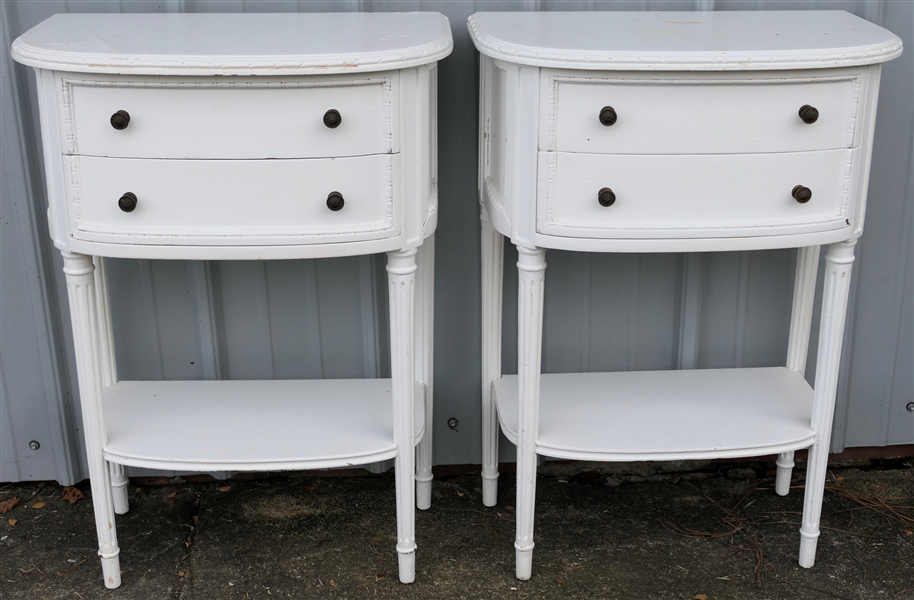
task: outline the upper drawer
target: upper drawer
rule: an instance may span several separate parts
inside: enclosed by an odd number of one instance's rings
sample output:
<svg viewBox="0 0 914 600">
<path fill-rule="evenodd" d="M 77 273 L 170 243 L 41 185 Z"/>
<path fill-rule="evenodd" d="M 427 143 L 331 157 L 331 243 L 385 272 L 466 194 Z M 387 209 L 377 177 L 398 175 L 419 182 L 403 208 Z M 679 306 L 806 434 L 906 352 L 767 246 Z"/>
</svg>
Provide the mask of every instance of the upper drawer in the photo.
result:
<svg viewBox="0 0 914 600">
<path fill-rule="evenodd" d="M 570 77 L 547 71 L 543 94 L 544 120 L 540 128 L 540 150 L 575 152 L 626 154 L 696 154 L 777 152 L 834 149 L 854 146 L 854 128 L 859 87 L 857 75 L 779 79 L 699 79 L 691 78 L 642 79 L 574 76 Z M 812 123 L 804 122 L 799 113 L 803 106 L 813 106 L 819 117 Z"/>
<path fill-rule="evenodd" d="M 393 104 L 396 73 L 381 76 L 345 79 L 295 79 L 282 82 L 245 79 L 205 80 L 148 79 L 140 81 L 103 80 L 95 81 L 63 79 L 62 147 L 67 154 L 128 158 L 224 159 L 337 157 L 397 152 L 396 115 Z M 113 126 L 111 116 L 123 110 L 129 115 L 129 122 L 120 130 Z M 327 111 L 336 111 L 342 120 L 335 128 L 324 123 Z"/>
</svg>

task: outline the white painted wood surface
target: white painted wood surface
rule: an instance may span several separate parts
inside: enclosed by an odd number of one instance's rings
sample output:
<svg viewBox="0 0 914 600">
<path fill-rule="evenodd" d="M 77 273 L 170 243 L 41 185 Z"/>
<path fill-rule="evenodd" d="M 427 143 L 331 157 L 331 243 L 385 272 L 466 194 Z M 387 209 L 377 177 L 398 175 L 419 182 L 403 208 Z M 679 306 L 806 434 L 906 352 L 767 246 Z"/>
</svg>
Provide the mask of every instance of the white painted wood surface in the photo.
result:
<svg viewBox="0 0 914 600">
<path fill-rule="evenodd" d="M 59 76 L 57 85 L 64 110 L 60 132 L 63 151 L 68 154 L 129 158 L 210 159 L 339 157 L 399 152 L 399 104 L 392 94 L 397 85 L 397 71 L 379 75 L 350 75 L 295 77 L 172 78 L 99 76 L 88 79 Z M 123 131 L 112 128 L 109 119 L 120 109 L 131 115 L 128 126 Z M 326 110 L 338 110 L 343 121 L 335 128 L 327 128 L 322 121 Z"/>
<path fill-rule="evenodd" d="M 814 562 L 854 245 L 862 230 L 881 64 L 901 53 L 897 36 L 844 12 L 765 13 L 479 13 L 470 18 L 469 31 L 482 57 L 480 185 L 485 315 L 493 315 L 502 272 L 489 227 L 511 239 L 518 251 L 517 376 L 500 376 L 500 357 L 485 352 L 483 385 L 490 381 L 502 430 L 517 446 L 516 577 L 531 578 L 537 454 L 577 460 L 684 460 L 779 454 L 776 492 L 788 491 L 794 450 L 810 446 L 799 564 L 810 568 Z M 786 368 L 541 375 L 545 248 L 607 252 L 723 251 L 796 247 L 800 250 Z M 815 387 L 804 379 L 818 244 L 829 243 Z M 483 432 L 484 503 L 496 501 L 495 450 L 492 430 Z M 807 135 L 819 120 L 798 118 L 804 103 L 794 94 L 816 96 L 824 110 L 823 128 Z M 617 90 L 620 108 L 615 121 L 601 118 Z M 484 425 L 495 430 L 490 398 L 483 390 Z M 792 127 L 770 115 L 796 104 Z M 810 199 L 795 195 L 802 185 L 813 191 Z M 739 287 L 748 286 L 748 271 L 740 269 Z M 484 331 L 483 348 L 499 349 Z M 632 125 L 614 129 L 629 114 Z M 730 118 L 741 122 L 733 128 L 723 124 Z"/>
<path fill-rule="evenodd" d="M 809 446 L 816 434 L 811 427 L 812 390 L 801 374 L 783 367 L 742 369 L 709 369 L 594 373 L 542 374 L 540 384 L 539 428 L 536 443 L 536 454 L 571 460 L 622 461 L 675 460 L 760 456 Z M 507 438 L 516 444 L 518 432 L 518 376 L 506 375 L 495 381 L 493 390 L 498 406 L 499 422 Z"/>
<path fill-rule="evenodd" d="M 103 389 L 107 442 L 104 449 L 106 459 L 119 464 L 157 469 L 186 469 L 194 471 L 257 471 L 316 469 L 359 466 L 395 457 L 397 449 L 393 439 L 391 384 L 389 379 L 356 380 L 186 381 L 137 382 L 120 381 Z M 416 384 L 413 444 L 421 440 L 424 424 L 424 392 L 421 384 Z"/>
<path fill-rule="evenodd" d="M 81 73 L 128 73 L 134 75 L 247 75 L 280 76 L 364 72 L 406 68 L 436 62 L 450 53 L 453 43 L 448 20 L 441 13 L 408 13 L 226 14 L 80 14 L 56 15 L 27 32 L 13 43 L 12 58 L 34 68 Z"/>
<path fill-rule="evenodd" d="M 16 59 L 37 68 L 52 236 L 66 263 L 87 452 L 105 586 L 118 588 L 120 575 L 114 515 L 128 510 L 124 466 L 221 472 L 347 467 L 395 459 L 399 578 L 406 584 L 415 579 L 416 447 L 430 418 L 434 245 L 423 250 L 421 285 L 417 288 L 417 249 L 437 225 L 435 71 L 433 63 L 449 53 L 452 43 L 447 20 L 437 12 L 405 15 L 179 15 L 59 15 L 23 35 L 13 46 Z M 292 258 L 388 252 L 391 380 L 118 382 L 105 257 L 162 258 Z M 431 442 L 421 447 L 422 509 L 430 505 Z M 112 114 L 132 110 L 129 122 L 117 125 Z M 327 122 L 325 111 L 339 110 L 343 123 Z M 262 78 L 228 79 L 228 75 L 270 75 Z M 122 205 L 125 192 L 133 193 L 134 206 Z M 332 192 L 343 197 L 332 205 Z"/>
<path fill-rule="evenodd" d="M 598 75 L 590 71 L 572 72 L 544 69 L 542 100 L 550 108 L 542 112 L 544 121 L 540 131 L 540 150 L 548 151 L 623 154 L 684 154 L 789 152 L 843 148 L 854 146 L 854 101 L 860 81 L 853 71 L 806 73 L 807 77 L 785 78 L 781 72 L 766 72 L 764 77 L 745 78 L 745 74 L 707 74 L 703 76 L 693 73 L 651 75 L 641 78 Z M 820 116 L 815 123 L 807 124 L 798 116 L 799 107 L 807 104 L 816 107 Z M 612 126 L 603 126 L 598 117 L 604 106 L 611 106 L 618 115 Z M 678 101 L 671 104 L 667 98 L 674 93 Z"/>
<path fill-rule="evenodd" d="M 849 193 L 845 186 L 854 154 L 850 149 L 797 153 L 690 155 L 651 155 L 647 161 L 642 155 L 559 153 L 540 152 L 538 163 L 539 176 L 537 233 L 562 237 L 674 238 L 681 237 L 708 238 L 800 234 L 847 229 Z M 812 189 L 812 198 L 804 204 L 798 203 L 790 193 L 797 184 Z M 616 198 L 614 204 L 605 208 L 598 201 L 598 192 L 610 187 Z"/>
<path fill-rule="evenodd" d="M 71 192 L 67 206 L 71 236 L 82 241 L 112 244 L 221 246 L 228 245 L 277 245 L 339 243 L 398 237 L 402 221 L 399 181 L 395 176 L 400 167 L 400 155 L 378 155 L 328 159 L 276 160 L 231 160 L 117 159 L 80 156 L 66 158 L 72 168 L 65 173 Z M 123 212 L 117 201 L 127 191 L 137 195 L 136 209 L 131 212 Z M 335 191 L 343 195 L 344 206 L 336 212 L 327 208 L 328 195 Z"/>
<path fill-rule="evenodd" d="M 481 53 L 506 62 L 524 65 L 570 69 L 653 71 L 736 71 L 823 68 L 880 63 L 900 56 L 902 45 L 899 38 L 882 28 L 842 11 L 741 11 L 695 12 L 656 11 L 652 12 L 588 12 L 586 18 L 575 12 L 524 13 L 482 12 L 470 16 L 469 26 L 474 42 Z"/>
</svg>

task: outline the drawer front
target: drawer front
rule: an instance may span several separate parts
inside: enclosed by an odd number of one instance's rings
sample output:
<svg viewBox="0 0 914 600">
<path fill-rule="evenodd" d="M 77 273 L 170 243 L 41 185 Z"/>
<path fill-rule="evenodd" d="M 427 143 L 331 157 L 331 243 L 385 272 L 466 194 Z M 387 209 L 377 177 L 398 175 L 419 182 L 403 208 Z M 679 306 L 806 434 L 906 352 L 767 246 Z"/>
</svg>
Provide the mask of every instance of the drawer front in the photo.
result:
<svg viewBox="0 0 914 600">
<path fill-rule="evenodd" d="M 399 199 L 394 185 L 399 155 L 378 155 L 355 158 L 241 161 L 211 160 L 140 160 L 69 156 L 79 182 L 70 181 L 69 218 L 71 235 L 77 239 L 117 243 L 233 245 L 300 243 L 326 243 L 380 239 L 399 234 Z M 131 213 L 120 209 L 119 199 L 128 191 L 136 196 L 136 207 Z M 338 191 L 343 197 L 342 208 L 335 211 L 328 208 L 328 195 Z"/>
<path fill-rule="evenodd" d="M 545 93 L 552 95 L 544 105 L 554 107 L 541 128 L 540 149 L 573 152 L 625 154 L 685 154 L 807 151 L 853 147 L 856 103 L 859 87 L 857 77 L 805 79 L 788 82 L 768 80 L 710 82 L 705 80 L 666 80 L 662 81 L 618 80 L 554 76 L 545 87 Z M 805 123 L 798 113 L 806 104 L 816 109 L 819 117 L 812 123 Z M 600 121 L 604 107 L 611 107 L 617 118 L 613 125 L 605 125 Z M 610 122 L 612 116 L 607 112 L 603 120 Z"/>
<path fill-rule="evenodd" d="M 777 227 L 805 226 L 810 231 L 833 229 L 847 225 L 850 172 L 854 150 L 833 150 L 820 152 L 746 155 L 667 155 L 659 156 L 540 153 L 538 170 L 537 232 L 560 236 L 605 238 L 616 237 L 737 237 L 747 235 L 778 235 Z M 801 204 L 791 193 L 798 184 L 812 191 L 812 198 Z M 599 191 L 608 187 L 616 198 L 610 206 L 602 206 Z"/>
<path fill-rule="evenodd" d="M 65 112 L 62 145 L 66 154 L 128 158 L 222 159 L 340 157 L 397 152 L 395 136 L 396 122 L 392 90 L 395 75 L 381 77 L 335 81 L 296 80 L 282 84 L 245 81 L 178 82 L 170 80 L 154 80 L 146 82 L 93 82 L 64 80 Z M 119 130 L 112 125 L 111 117 L 120 110 L 130 115 L 126 127 Z M 324 115 L 333 109 L 341 116 L 341 124 L 332 128 L 324 124 Z"/>
</svg>

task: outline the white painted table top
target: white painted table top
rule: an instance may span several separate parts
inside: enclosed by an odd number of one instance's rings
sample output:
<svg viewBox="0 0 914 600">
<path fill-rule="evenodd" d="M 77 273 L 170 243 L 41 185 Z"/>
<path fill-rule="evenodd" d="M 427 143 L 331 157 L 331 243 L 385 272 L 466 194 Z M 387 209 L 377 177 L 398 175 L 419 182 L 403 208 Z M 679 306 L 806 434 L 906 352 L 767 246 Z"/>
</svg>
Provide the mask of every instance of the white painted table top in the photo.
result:
<svg viewBox="0 0 914 600">
<path fill-rule="evenodd" d="M 407 68 L 440 60 L 450 53 L 453 43 L 448 19 L 439 13 L 402 13 L 186 14 L 57 14 L 20 36 L 12 45 L 12 54 L 17 61 L 32 67 L 73 72 L 125 74 L 178 75 L 277 75 L 352 73 Z"/>
<path fill-rule="evenodd" d="M 701 71 L 737 70 L 769 70 L 840 67 L 884 62 L 901 55 L 902 43 L 897 36 L 876 25 L 843 11 L 807 11 L 619 12 L 486 12 L 473 14 L 468 21 L 469 31 L 480 53 L 505 61 L 533 66 L 605 70 L 678 70 Z"/>
</svg>

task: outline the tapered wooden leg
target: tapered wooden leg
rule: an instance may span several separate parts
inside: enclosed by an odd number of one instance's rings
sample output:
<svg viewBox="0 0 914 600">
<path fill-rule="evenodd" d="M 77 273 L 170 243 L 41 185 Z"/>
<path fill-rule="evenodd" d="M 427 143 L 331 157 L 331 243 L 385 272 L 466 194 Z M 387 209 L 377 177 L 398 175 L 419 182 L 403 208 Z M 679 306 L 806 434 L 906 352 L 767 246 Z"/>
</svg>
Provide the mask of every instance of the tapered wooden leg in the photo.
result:
<svg viewBox="0 0 914 600">
<path fill-rule="evenodd" d="M 538 426 L 539 392 L 540 383 L 545 263 L 545 250 L 518 247 L 519 259 L 517 265 L 519 273 L 518 306 L 518 377 L 519 395 L 518 402 L 516 530 L 516 578 L 523 580 L 529 579 L 532 572 L 533 534 L 537 465 L 536 442 Z"/>
<path fill-rule="evenodd" d="M 829 246 L 826 255 L 821 321 L 813 402 L 812 427 L 815 432 L 815 443 L 810 449 L 807 470 L 799 556 L 799 565 L 808 568 L 814 565 L 824 489 L 832 424 L 848 297 L 855 242 L 839 242 Z"/>
<path fill-rule="evenodd" d="M 482 345 L 482 419 L 481 423 L 482 435 L 482 468 L 483 502 L 485 506 L 493 506 L 497 505 L 498 467 L 498 451 L 499 431 L 497 411 L 492 390 L 493 383 L 501 377 L 502 292 L 504 237 L 493 228 L 484 207 L 481 214 L 481 267 L 482 329 L 481 333 Z"/>
<path fill-rule="evenodd" d="M 423 437 L 417 448 L 416 493 L 416 506 L 423 511 L 429 509 L 431 504 L 431 491 L 433 455 L 433 322 L 435 237 L 433 233 L 418 249 L 416 283 L 417 288 L 416 325 L 416 374 L 425 391 L 425 423 Z"/>
<path fill-rule="evenodd" d="M 791 320 L 788 345 L 787 368 L 804 374 L 807 359 L 814 300 L 816 279 L 820 250 L 819 246 L 798 248 Z M 794 451 L 778 454 L 776 483 L 775 488 L 777 494 L 784 496 L 788 494 L 794 465 Z"/>
<path fill-rule="evenodd" d="M 106 261 L 105 257 L 94 257 L 93 262 L 95 266 L 94 276 L 98 326 L 99 330 L 99 345 L 100 361 L 103 385 L 110 386 L 117 382 L 117 374 L 110 305 L 110 299 Z M 128 492 L 128 482 L 123 465 L 109 464 L 109 476 L 111 481 L 114 510 L 116 514 L 125 514 L 129 511 Z"/>
<path fill-rule="evenodd" d="M 104 458 L 103 449 L 106 442 L 102 405 L 103 370 L 98 315 L 93 262 L 91 256 L 62 252 L 67 283 L 75 350 L 77 372 L 93 504 L 103 574 L 106 587 L 115 589 L 121 583 L 112 492 L 108 466 Z"/>
<path fill-rule="evenodd" d="M 415 437 L 414 430 L 415 374 L 415 339 L 416 249 L 388 252 L 388 262 L 387 266 L 389 290 L 391 363 L 394 432 L 394 439 L 397 449 L 395 467 L 399 568 L 399 580 L 404 583 L 412 583 L 415 578 Z"/>
</svg>

